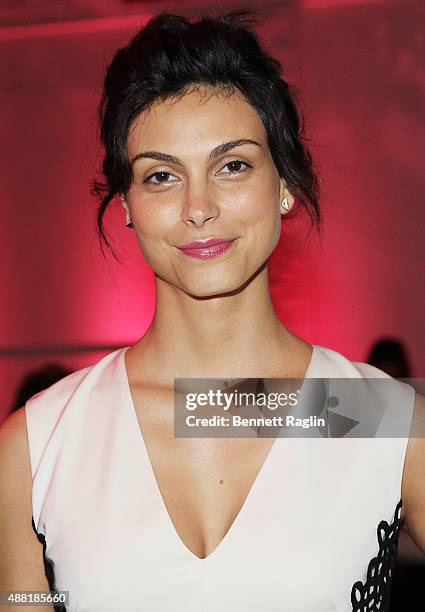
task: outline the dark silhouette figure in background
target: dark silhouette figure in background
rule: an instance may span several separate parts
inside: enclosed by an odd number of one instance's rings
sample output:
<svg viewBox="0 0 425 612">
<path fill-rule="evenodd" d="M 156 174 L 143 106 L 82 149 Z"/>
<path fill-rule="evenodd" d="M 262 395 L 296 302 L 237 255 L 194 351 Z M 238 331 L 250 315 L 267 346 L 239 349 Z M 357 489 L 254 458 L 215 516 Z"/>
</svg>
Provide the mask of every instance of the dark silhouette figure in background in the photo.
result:
<svg viewBox="0 0 425 612">
<path fill-rule="evenodd" d="M 12 406 L 11 411 L 12 412 L 25 404 L 28 399 L 37 393 L 47 388 L 70 373 L 72 373 L 58 363 L 51 362 L 29 372 L 24 376 L 15 393 L 15 399 Z"/>
<path fill-rule="evenodd" d="M 423 584 L 425 576 L 425 564 L 417 563 L 414 558 L 401 556 L 399 546 L 399 556 L 394 571 L 394 577 L 392 585 L 390 612 L 404 612 L 408 610 L 418 610 L 423 608 Z M 380 369 L 395 378 L 411 378 L 411 369 L 405 345 L 401 340 L 391 337 L 386 337 L 379 340 L 373 345 L 368 358 L 368 363 Z M 400 541 L 405 549 L 414 546 L 406 529 L 402 528 L 400 532 Z"/>
<path fill-rule="evenodd" d="M 411 374 L 410 364 L 407 355 L 407 351 L 403 342 L 395 338 L 387 337 L 379 340 L 374 344 L 369 354 L 367 362 L 372 365 L 382 370 L 395 378 L 409 378 Z"/>
</svg>

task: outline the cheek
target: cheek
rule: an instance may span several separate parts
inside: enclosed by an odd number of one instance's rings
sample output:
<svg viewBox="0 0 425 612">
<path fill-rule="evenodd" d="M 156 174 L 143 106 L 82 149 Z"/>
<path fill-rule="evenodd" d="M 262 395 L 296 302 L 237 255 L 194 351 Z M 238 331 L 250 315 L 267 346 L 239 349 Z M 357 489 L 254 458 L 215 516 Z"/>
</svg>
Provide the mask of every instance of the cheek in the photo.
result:
<svg viewBox="0 0 425 612">
<path fill-rule="evenodd" d="M 263 189 L 253 190 L 242 199 L 236 203 L 239 216 L 249 232 L 250 230 L 255 234 L 257 239 L 263 237 L 267 240 L 275 236 L 276 232 L 280 235 L 280 213 L 278 192 L 273 189 Z"/>
<path fill-rule="evenodd" d="M 173 212 L 165 206 L 161 206 L 157 203 L 149 202 L 140 202 L 134 201 L 132 206 L 133 212 L 132 216 L 136 222 L 138 235 L 146 241 L 159 239 L 166 235 L 169 230 L 172 226 L 174 217 Z"/>
<path fill-rule="evenodd" d="M 249 217 L 247 217 L 247 232 L 253 248 L 253 253 L 257 253 L 258 257 L 263 260 L 269 257 L 276 247 L 280 239 L 281 231 L 281 224 L 280 205 L 277 191 L 268 190 L 258 194 L 256 199 L 250 203 L 249 210 Z"/>
<path fill-rule="evenodd" d="M 157 206 L 150 205 L 145 202 L 143 203 L 133 200 L 131 203 L 132 214 L 131 215 L 135 223 L 135 231 L 138 244 L 141 252 L 146 262 L 155 270 L 162 258 L 162 241 L 169 232 L 171 215 L 164 210 Z"/>
</svg>

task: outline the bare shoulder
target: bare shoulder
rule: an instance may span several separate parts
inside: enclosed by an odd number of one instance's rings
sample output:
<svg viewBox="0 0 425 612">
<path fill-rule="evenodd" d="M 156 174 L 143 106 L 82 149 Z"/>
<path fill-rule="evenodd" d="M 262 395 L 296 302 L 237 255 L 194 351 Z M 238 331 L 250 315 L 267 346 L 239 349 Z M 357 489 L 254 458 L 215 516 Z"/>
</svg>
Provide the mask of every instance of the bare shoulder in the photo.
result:
<svg viewBox="0 0 425 612">
<path fill-rule="evenodd" d="M 408 530 L 412 538 L 420 549 L 425 553 L 425 480 L 424 476 L 425 472 L 425 396 L 420 394 L 416 394 L 410 437 L 407 448 L 403 473 L 402 494 L 404 511 L 403 516 Z"/>
<path fill-rule="evenodd" d="M 42 547 L 32 527 L 32 482 L 27 433 L 25 408 L 22 407 L 10 415 L 0 428 L 0 523 L 2 527 L 2 537 L 0 541 L 0 590 L 37 590 L 48 591 L 49 587 L 45 577 L 42 551 Z"/>
<path fill-rule="evenodd" d="M 25 408 L 23 407 L 11 413 L 0 427 L 0 455 L 1 459 L 0 464 L 2 468 L 1 474 L 4 476 L 5 468 L 7 470 L 12 458 L 12 453 L 15 459 L 20 455 L 24 457 L 28 449 L 27 434 L 27 428 L 25 412 Z"/>
<path fill-rule="evenodd" d="M 25 408 L 22 407 L 11 414 L 0 427 L 0 486 L 4 487 L 13 484 L 14 489 L 24 487 L 28 484 L 28 476 L 27 469 L 30 468 L 27 435 Z M 17 480 L 18 473 L 24 479 Z M 31 484 L 31 475 L 29 472 L 29 484 Z"/>
</svg>

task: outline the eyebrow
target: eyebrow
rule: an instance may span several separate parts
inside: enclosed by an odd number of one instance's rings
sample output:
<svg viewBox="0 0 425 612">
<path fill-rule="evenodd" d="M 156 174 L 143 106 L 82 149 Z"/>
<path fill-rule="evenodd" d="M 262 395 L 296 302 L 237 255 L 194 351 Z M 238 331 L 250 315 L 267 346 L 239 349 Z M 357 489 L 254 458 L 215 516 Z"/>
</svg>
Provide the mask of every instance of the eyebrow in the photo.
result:
<svg viewBox="0 0 425 612">
<path fill-rule="evenodd" d="M 259 143 L 251 139 L 238 139 L 223 143 L 215 147 L 210 153 L 208 159 L 211 160 L 239 146 L 246 144 L 252 144 L 261 147 Z M 149 158 L 168 163 L 172 163 L 176 165 L 183 166 L 183 162 L 177 157 L 167 154 L 155 151 L 148 151 L 137 154 L 131 161 L 131 166 L 136 161 L 143 158 Z"/>
</svg>

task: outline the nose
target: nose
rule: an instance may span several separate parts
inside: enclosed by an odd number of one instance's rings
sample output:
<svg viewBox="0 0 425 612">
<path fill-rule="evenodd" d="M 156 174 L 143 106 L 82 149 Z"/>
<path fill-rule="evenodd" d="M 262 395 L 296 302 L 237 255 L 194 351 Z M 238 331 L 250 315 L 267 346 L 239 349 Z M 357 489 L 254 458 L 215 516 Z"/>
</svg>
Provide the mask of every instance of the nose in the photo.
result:
<svg viewBox="0 0 425 612">
<path fill-rule="evenodd" d="M 185 224 L 200 227 L 208 221 L 211 221 L 219 216 L 219 206 L 211 200 L 211 195 L 206 188 L 201 191 L 196 192 L 193 190 L 187 193 L 186 198 L 182 212 L 182 219 Z"/>
</svg>

